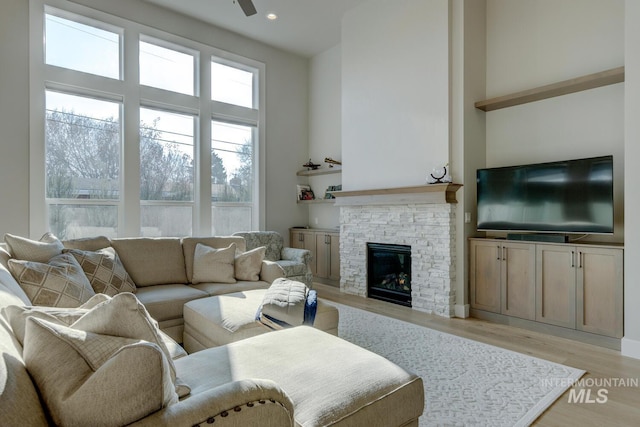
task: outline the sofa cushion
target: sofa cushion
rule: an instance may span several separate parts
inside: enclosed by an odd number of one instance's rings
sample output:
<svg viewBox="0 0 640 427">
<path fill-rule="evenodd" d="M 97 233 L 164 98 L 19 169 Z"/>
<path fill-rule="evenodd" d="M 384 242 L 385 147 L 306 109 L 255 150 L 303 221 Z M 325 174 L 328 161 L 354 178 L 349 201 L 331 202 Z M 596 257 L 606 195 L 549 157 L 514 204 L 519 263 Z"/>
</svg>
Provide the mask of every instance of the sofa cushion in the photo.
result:
<svg viewBox="0 0 640 427">
<path fill-rule="evenodd" d="M 88 280 L 79 264 L 71 254 L 59 254 L 50 259 L 48 263 L 11 259 L 9 263 L 9 269 L 34 305 L 62 307 L 76 307 L 82 304 L 95 294 Z"/>
<path fill-rule="evenodd" d="M 403 426 L 422 415 L 424 404 L 424 390 L 421 378 L 408 372 L 381 356 L 339 338 L 307 326 L 300 326 L 268 333 L 194 353 L 175 362 L 177 373 L 192 387 L 192 393 L 196 394 L 218 385 L 245 378 L 261 378 L 275 381 L 295 403 L 294 417 L 297 425 L 304 426 L 339 425 L 360 426 Z"/>
<path fill-rule="evenodd" d="M 228 247 L 231 243 L 235 243 L 237 251 L 244 252 L 246 249 L 246 244 L 244 238 L 237 236 L 214 236 L 210 237 L 186 237 L 182 239 L 182 244 L 186 270 L 188 283 L 192 283 L 193 275 L 193 268 L 195 249 L 198 243 L 217 249 Z"/>
<path fill-rule="evenodd" d="M 239 280 L 255 281 L 259 280 L 263 261 L 265 257 L 266 247 L 259 247 L 245 252 L 237 251 L 234 262 L 234 274 L 236 279 Z"/>
<path fill-rule="evenodd" d="M 234 243 L 225 248 L 217 249 L 198 243 L 196 246 L 194 254 L 193 273 L 192 284 L 208 282 L 229 283 L 235 283 L 234 270 L 234 260 L 236 247 Z"/>
<path fill-rule="evenodd" d="M 47 232 L 38 241 L 6 233 L 4 239 L 13 258 L 24 260 L 46 263 L 51 258 L 62 253 L 64 247 L 61 241 L 51 233 Z"/>
<path fill-rule="evenodd" d="M 202 283 L 190 286 L 190 287 L 201 291 L 205 293 L 209 296 L 213 296 L 258 289 L 265 289 L 269 287 L 270 283 L 263 281 L 237 281 L 236 283 L 231 285 L 222 283 Z"/>
<path fill-rule="evenodd" d="M 27 322 L 24 351 L 25 363 L 37 386 L 55 424 L 73 426 L 94 425 L 115 426 L 128 424 L 178 401 L 171 378 L 168 360 L 156 344 L 137 339 L 102 334 L 54 324 L 41 319 L 29 318 Z"/>
<path fill-rule="evenodd" d="M 96 251 L 101 249 L 106 248 L 111 246 L 111 242 L 109 238 L 105 236 L 98 236 L 92 237 L 75 239 L 67 240 L 63 241 L 64 247 L 68 249 L 77 249 L 87 251 Z"/>
<path fill-rule="evenodd" d="M 94 251 L 87 251 L 75 249 L 65 249 L 64 251 L 72 254 L 79 263 L 88 279 L 95 292 L 113 296 L 121 292 L 136 293 L 136 286 L 125 269 L 118 255 L 113 247 L 109 247 Z"/>
<path fill-rule="evenodd" d="M 187 302 L 196 299 L 208 296 L 207 293 L 194 287 L 181 284 L 168 284 L 148 287 L 138 288 L 136 296 L 144 305 L 152 317 L 156 320 L 160 322 L 173 319 L 182 319 L 183 313 L 183 305 Z M 223 285 L 228 287 L 230 285 Z"/>
<path fill-rule="evenodd" d="M 119 256 L 126 270 L 138 287 L 166 284 L 187 283 L 184 258 L 180 239 L 176 238 L 121 238 L 112 240 L 112 245 Z"/>
</svg>

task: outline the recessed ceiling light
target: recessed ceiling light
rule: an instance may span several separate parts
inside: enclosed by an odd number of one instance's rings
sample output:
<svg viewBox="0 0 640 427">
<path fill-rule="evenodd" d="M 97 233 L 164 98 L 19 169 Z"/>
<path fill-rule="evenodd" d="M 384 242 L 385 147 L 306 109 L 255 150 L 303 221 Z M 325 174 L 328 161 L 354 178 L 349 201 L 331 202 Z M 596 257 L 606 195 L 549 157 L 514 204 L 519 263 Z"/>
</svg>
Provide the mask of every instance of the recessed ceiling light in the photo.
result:
<svg viewBox="0 0 640 427">
<path fill-rule="evenodd" d="M 272 20 L 272 21 L 277 19 L 278 17 L 276 13 L 272 12 L 268 12 L 266 15 L 266 17 L 268 20 Z"/>
</svg>

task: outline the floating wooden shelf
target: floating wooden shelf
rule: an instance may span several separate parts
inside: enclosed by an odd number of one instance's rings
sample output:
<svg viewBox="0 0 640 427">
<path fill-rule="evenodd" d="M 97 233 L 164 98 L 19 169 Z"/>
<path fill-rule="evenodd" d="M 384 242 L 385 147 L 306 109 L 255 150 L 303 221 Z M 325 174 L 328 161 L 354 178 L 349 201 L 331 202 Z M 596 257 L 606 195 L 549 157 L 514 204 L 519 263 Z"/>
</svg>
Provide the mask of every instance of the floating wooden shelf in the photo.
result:
<svg viewBox="0 0 640 427">
<path fill-rule="evenodd" d="M 580 77 L 511 94 L 476 102 L 475 107 L 484 111 L 490 111 L 532 102 L 572 93 L 618 83 L 624 82 L 625 76 L 625 71 L 624 66 Z"/>
<path fill-rule="evenodd" d="M 406 187 L 345 191 L 337 191 L 331 193 L 337 198 L 336 205 L 383 204 L 429 203 L 457 203 L 456 196 L 456 191 L 463 185 L 452 183 L 443 183 Z"/>
<path fill-rule="evenodd" d="M 332 167 L 323 169 L 321 168 L 313 170 L 306 170 L 308 169 L 298 171 L 296 176 L 313 176 L 331 174 L 341 173 L 342 169 L 341 166 L 336 166 Z"/>
<path fill-rule="evenodd" d="M 298 200 L 297 203 L 306 204 L 311 204 L 330 203 L 335 203 L 336 199 L 334 198 L 332 199 L 323 199 L 303 200 Z"/>
</svg>

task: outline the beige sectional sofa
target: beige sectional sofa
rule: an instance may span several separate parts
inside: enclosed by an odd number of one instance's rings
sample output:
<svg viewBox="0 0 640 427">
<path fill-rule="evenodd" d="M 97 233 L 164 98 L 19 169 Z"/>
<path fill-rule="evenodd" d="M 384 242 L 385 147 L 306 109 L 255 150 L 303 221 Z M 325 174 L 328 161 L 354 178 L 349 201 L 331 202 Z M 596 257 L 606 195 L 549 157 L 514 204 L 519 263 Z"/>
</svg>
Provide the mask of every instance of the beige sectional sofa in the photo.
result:
<svg viewBox="0 0 640 427">
<path fill-rule="evenodd" d="M 276 263 L 264 260 L 259 280 L 255 281 L 238 280 L 234 283 L 208 282 L 192 284 L 195 247 L 199 243 L 215 248 L 224 248 L 233 243 L 238 251 L 244 252 L 246 248 L 244 238 L 235 236 L 214 236 L 216 237 L 156 238 L 123 238 L 109 239 L 102 237 L 64 241 L 64 247 L 92 251 L 111 246 L 115 249 L 128 273 L 137 287 L 136 295 L 159 325 L 162 330 L 178 342 L 182 342 L 183 326 L 183 307 L 186 302 L 205 297 L 255 289 L 266 289 L 274 279 L 285 276 L 282 270 Z"/>
<path fill-rule="evenodd" d="M 9 254 L 0 250 L 0 377 L 0 412 L 3 425 L 78 425 L 203 426 L 213 423 L 224 426 L 417 426 L 424 407 L 422 379 L 375 354 L 317 329 L 303 326 L 263 334 L 187 355 L 171 338 L 180 341 L 183 327 L 182 308 L 186 302 L 205 297 L 266 287 L 283 272 L 268 261 L 261 267 L 259 280 L 230 283 L 205 282 L 193 284 L 194 255 L 198 242 L 210 247 L 222 248 L 234 243 L 243 251 L 243 238 L 230 236 L 205 238 L 115 239 L 98 238 L 64 242 L 67 248 L 94 251 L 109 246 L 113 247 L 137 288 L 135 295 L 125 292 L 102 301 L 100 293 L 82 305 L 67 324 L 51 322 L 25 315 L 23 321 L 24 332 L 18 334 L 6 316 L 7 311 L 30 312 L 32 302 L 7 268 Z M 152 337 L 134 340 L 126 334 L 138 328 Z M 115 342 L 120 350 L 102 353 Z M 56 352 L 70 355 L 56 359 Z M 122 303 L 125 311 L 113 311 Z M 124 328 L 124 336 L 112 330 Z M 135 320 L 137 327 L 130 326 L 130 318 Z"/>
</svg>

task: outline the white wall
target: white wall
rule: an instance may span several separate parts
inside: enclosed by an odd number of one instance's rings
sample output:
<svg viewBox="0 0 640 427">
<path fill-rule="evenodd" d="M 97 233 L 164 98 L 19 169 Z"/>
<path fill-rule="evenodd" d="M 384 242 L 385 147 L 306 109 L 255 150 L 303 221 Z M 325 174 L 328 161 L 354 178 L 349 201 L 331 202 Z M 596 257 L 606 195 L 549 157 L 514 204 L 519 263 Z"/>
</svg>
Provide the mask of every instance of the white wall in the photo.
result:
<svg viewBox="0 0 640 427">
<path fill-rule="evenodd" d="M 323 169 L 329 166 L 323 161 L 327 157 L 342 161 L 341 134 L 342 130 L 341 83 L 341 46 L 339 45 L 313 57 L 310 62 L 309 113 L 309 155 L 313 162 L 322 164 Z M 334 228 L 339 226 L 339 209 L 331 204 L 307 205 L 309 210 L 308 223 L 299 225 L 306 225 L 316 228 Z M 342 174 L 329 174 L 311 178 L 307 180 L 318 198 L 322 198 L 328 186 L 338 185 L 342 183 Z"/>
<path fill-rule="evenodd" d="M 436 167 L 449 162 L 449 0 L 372 0 L 347 12 L 343 18 L 342 33 L 342 122 L 343 190 L 353 190 L 397 187 L 426 184 L 426 174 Z"/>
<path fill-rule="evenodd" d="M 622 341 L 622 354 L 640 359 L 640 311 L 638 307 L 640 300 L 640 249 L 640 222 L 637 215 L 640 210 L 640 198 L 638 198 L 638 187 L 640 183 L 640 169 L 637 164 L 640 159 L 640 122 L 638 118 L 640 114 L 640 52 L 638 48 L 640 44 L 640 3 L 636 0 L 627 0 L 625 4 L 625 155 L 625 169 L 625 201 L 626 218 L 625 231 L 625 320 L 624 325 L 625 335 Z"/>
<path fill-rule="evenodd" d="M 487 71 L 486 96 L 490 98 L 613 68 L 624 65 L 624 0 L 578 0 L 487 0 Z M 598 237 L 597 240 L 623 241 L 624 227 L 624 83 L 613 85 L 486 113 L 487 166 L 491 167 L 577 158 L 612 154 L 614 158 L 615 233 L 613 237 Z"/>
<path fill-rule="evenodd" d="M 296 205 L 294 194 L 296 179 L 295 173 L 308 157 L 308 60 L 190 18 L 178 15 L 140 0 L 78 0 L 81 4 L 256 60 L 266 64 L 266 123 L 260 124 L 266 127 L 266 168 L 266 221 L 265 228 L 278 231 L 288 236 L 288 227 L 307 220 L 307 211 Z M 29 2 L 25 0 L 3 0 L 0 12 L 0 86 L 2 95 L 0 99 L 0 146 L 2 151 L 0 155 L 0 198 L 0 236 L 6 232 L 29 235 L 28 188 L 29 177 L 28 102 L 29 85 L 28 48 L 29 33 L 28 14 Z"/>
<path fill-rule="evenodd" d="M 3 0 L 0 16 L 0 183 L 0 238 L 7 232 L 22 235 L 28 234 L 29 182 L 29 148 L 28 141 L 29 133 L 28 122 L 29 108 L 28 97 L 29 91 L 28 54 L 28 2 L 24 0 Z"/>
</svg>

